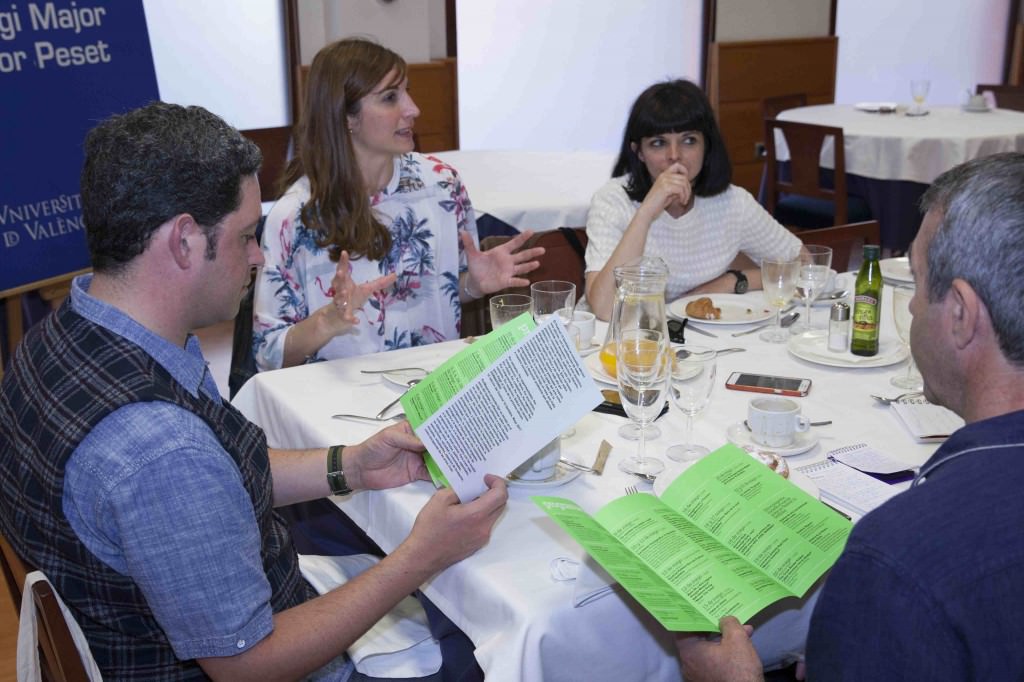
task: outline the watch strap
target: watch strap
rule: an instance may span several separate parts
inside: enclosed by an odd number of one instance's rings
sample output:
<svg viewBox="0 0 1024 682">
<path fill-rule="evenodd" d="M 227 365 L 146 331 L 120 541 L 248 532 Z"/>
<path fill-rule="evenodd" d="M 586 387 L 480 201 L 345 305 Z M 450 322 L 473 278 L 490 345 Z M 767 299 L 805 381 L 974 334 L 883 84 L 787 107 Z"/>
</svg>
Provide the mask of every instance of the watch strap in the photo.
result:
<svg viewBox="0 0 1024 682">
<path fill-rule="evenodd" d="M 336 445 L 328 448 L 327 455 L 327 482 L 332 493 L 336 495 L 347 495 L 353 492 L 352 488 L 347 484 L 347 480 L 343 470 L 342 459 L 342 453 L 345 447 L 344 445 Z"/>
<path fill-rule="evenodd" d="M 746 293 L 748 286 L 749 286 L 748 279 L 742 271 L 737 269 L 731 269 L 726 272 L 733 274 L 736 278 L 736 284 L 734 287 L 734 293 Z"/>
</svg>

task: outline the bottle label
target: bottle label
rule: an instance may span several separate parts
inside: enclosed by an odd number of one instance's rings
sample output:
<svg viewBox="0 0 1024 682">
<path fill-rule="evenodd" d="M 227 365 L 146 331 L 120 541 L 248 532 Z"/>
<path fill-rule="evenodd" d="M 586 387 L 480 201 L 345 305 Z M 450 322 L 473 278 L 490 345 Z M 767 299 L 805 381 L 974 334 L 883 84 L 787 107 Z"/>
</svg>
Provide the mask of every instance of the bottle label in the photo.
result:
<svg viewBox="0 0 1024 682">
<path fill-rule="evenodd" d="M 853 316 L 853 334 L 854 338 L 868 339 L 873 340 L 878 337 L 879 307 L 878 299 L 870 295 L 862 294 L 855 296 Z"/>
</svg>

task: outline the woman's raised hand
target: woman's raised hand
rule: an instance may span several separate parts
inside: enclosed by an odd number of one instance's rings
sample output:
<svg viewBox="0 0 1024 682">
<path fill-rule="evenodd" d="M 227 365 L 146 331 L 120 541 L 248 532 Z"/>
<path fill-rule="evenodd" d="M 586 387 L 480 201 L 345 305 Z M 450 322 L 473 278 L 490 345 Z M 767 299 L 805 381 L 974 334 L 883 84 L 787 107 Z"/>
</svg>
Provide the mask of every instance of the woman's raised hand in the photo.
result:
<svg viewBox="0 0 1024 682">
<path fill-rule="evenodd" d="M 534 233 L 528 230 L 502 244 L 486 251 L 480 251 L 476 246 L 471 235 L 466 232 L 459 232 L 466 252 L 468 265 L 467 288 L 471 289 L 470 295 L 482 295 L 492 293 L 510 287 L 524 287 L 530 284 L 529 280 L 522 276 L 539 268 L 541 263 L 537 260 L 546 250 L 542 247 L 519 250 Z"/>
<path fill-rule="evenodd" d="M 336 271 L 331 283 L 332 307 L 337 316 L 337 320 L 351 326 L 357 322 L 356 314 L 373 294 L 388 288 L 394 284 L 397 278 L 395 273 L 384 276 L 359 284 L 355 283 L 351 276 L 349 253 L 342 250 L 337 266 Z"/>
<path fill-rule="evenodd" d="M 688 205 L 692 196 L 692 187 L 688 172 L 682 164 L 677 162 L 672 164 L 658 175 L 643 202 L 658 213 L 673 206 L 682 209 Z"/>
</svg>

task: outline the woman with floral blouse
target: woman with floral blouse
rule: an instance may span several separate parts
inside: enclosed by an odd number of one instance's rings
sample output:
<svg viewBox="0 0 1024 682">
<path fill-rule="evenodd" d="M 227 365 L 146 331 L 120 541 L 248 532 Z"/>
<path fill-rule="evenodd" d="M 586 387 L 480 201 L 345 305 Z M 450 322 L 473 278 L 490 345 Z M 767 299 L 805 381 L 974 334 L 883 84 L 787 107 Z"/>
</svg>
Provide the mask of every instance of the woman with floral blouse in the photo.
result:
<svg viewBox="0 0 1024 682">
<path fill-rule="evenodd" d="M 461 303 L 507 287 L 528 285 L 523 275 L 537 268 L 542 249 L 517 250 L 530 235 L 529 231 L 486 253 L 478 250 L 475 219 L 469 197 L 456 171 L 441 161 L 414 152 L 413 123 L 419 112 L 409 93 L 405 62 L 394 52 L 364 39 L 345 39 L 326 46 L 315 57 L 308 76 L 302 120 L 296 133 L 296 152 L 282 180 L 287 189 L 267 217 L 262 246 L 266 262 L 256 283 L 254 310 L 254 352 L 259 369 L 286 367 L 314 360 L 339 358 L 432 343 L 460 337 Z"/>
</svg>

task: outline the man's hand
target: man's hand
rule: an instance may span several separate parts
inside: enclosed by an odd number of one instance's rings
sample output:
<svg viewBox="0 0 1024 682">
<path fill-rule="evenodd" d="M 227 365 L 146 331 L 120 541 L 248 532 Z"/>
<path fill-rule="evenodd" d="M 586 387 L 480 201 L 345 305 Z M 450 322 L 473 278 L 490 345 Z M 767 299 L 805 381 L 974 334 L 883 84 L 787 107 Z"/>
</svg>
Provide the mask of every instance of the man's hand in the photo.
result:
<svg viewBox="0 0 1024 682">
<path fill-rule="evenodd" d="M 763 682 L 763 669 L 758 655 L 750 639 L 753 628 L 748 625 L 741 625 L 734 616 L 725 616 L 720 620 L 721 638 L 707 639 L 704 635 L 694 634 L 684 634 L 677 637 L 677 647 L 682 665 L 683 677 L 688 682 Z"/>
<path fill-rule="evenodd" d="M 402 421 L 380 431 L 361 443 L 347 447 L 342 456 L 342 463 L 348 484 L 354 489 L 382 489 L 400 486 L 415 480 L 430 480 L 422 455 L 425 448 L 406 420 Z"/>
<path fill-rule="evenodd" d="M 488 474 L 484 479 L 489 488 L 478 498 L 467 503 L 460 503 L 454 491 L 450 489 L 443 489 L 436 492 L 420 512 L 408 538 L 400 547 L 413 553 L 432 574 L 444 569 L 475 552 L 487 542 L 494 524 L 504 509 L 508 498 L 506 483 L 502 478 Z"/>
<path fill-rule="evenodd" d="M 537 260 L 545 251 L 543 247 L 537 247 L 525 250 L 519 250 L 532 235 L 532 231 L 527 230 L 495 248 L 481 252 L 476 246 L 471 235 L 466 232 L 459 232 L 466 252 L 468 268 L 468 283 L 473 295 L 484 295 L 512 287 L 526 287 L 531 283 L 524 276 L 541 266 Z"/>
</svg>

